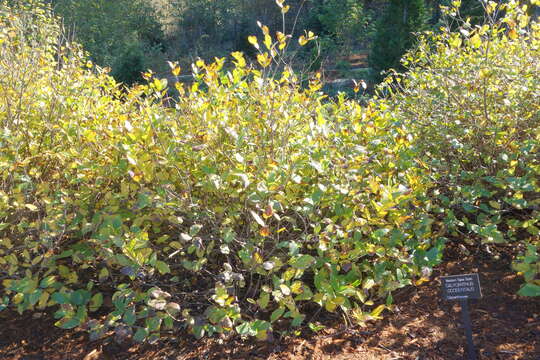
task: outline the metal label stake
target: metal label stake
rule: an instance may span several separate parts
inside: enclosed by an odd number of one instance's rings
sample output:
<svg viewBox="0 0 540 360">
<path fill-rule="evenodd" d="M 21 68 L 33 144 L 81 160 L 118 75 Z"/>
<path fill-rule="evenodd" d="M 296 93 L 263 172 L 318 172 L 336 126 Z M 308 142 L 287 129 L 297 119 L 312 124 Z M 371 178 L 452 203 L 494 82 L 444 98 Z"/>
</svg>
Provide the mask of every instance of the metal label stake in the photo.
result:
<svg viewBox="0 0 540 360">
<path fill-rule="evenodd" d="M 468 304 L 468 299 L 460 300 L 462 321 L 464 328 L 467 341 L 467 348 L 468 360 L 477 360 L 476 352 L 473 340 L 472 333 L 472 328 L 469 311 Z"/>
<path fill-rule="evenodd" d="M 467 342 L 467 360 L 477 360 L 476 351 L 473 340 L 472 333 L 472 327 L 468 304 L 468 299 L 479 299 L 482 297 L 480 283 L 478 274 L 468 274 L 464 275 L 458 275 L 441 277 L 443 299 L 449 301 L 459 301 L 461 306 L 461 316 Z"/>
</svg>

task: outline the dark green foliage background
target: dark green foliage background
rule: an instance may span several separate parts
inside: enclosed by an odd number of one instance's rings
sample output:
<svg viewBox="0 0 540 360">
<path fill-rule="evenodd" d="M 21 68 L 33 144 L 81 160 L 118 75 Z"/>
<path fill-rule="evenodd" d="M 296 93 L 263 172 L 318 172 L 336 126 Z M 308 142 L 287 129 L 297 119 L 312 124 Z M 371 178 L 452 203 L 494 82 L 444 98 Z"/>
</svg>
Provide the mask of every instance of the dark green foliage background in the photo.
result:
<svg viewBox="0 0 540 360">
<path fill-rule="evenodd" d="M 138 0 L 134 1 L 126 0 L 109 1 L 103 0 L 51 0 L 57 14 L 64 18 L 65 24 L 75 39 L 81 43 L 98 65 L 112 67 L 112 74 L 117 80 L 130 84 L 141 80 L 141 72 L 149 68 L 162 74 L 167 71 L 166 60 L 178 60 L 186 67 L 199 57 L 208 60 L 239 50 L 251 56 L 256 54 L 246 39 L 250 35 L 258 34 L 257 20 L 268 26 L 273 31 L 292 32 L 294 37 L 302 34 L 305 28 L 319 35 L 318 48 L 313 45 L 304 49 L 293 65 L 298 69 L 305 70 L 308 63 L 311 71 L 333 64 L 336 58 L 367 49 L 371 50 L 369 65 L 377 75 L 375 80 L 382 80 L 380 73 L 391 68 L 402 70 L 399 60 L 406 50 L 414 45 L 414 33 L 437 27 L 440 14 L 439 5 L 449 5 L 449 0 L 292 0 L 285 2 L 290 8 L 288 13 L 284 16 L 274 1 L 266 0 Z M 480 0 L 463 0 L 461 10 L 462 17 L 472 17 L 472 22 L 480 22 L 484 11 Z"/>
</svg>

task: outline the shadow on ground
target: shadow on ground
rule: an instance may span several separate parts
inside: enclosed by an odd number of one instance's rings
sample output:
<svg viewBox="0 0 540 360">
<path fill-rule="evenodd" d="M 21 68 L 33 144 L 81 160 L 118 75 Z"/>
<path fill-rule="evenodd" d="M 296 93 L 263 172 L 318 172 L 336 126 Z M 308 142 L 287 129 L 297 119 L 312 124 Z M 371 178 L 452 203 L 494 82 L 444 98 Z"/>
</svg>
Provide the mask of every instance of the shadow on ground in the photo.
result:
<svg viewBox="0 0 540 360">
<path fill-rule="evenodd" d="M 464 358 L 464 337 L 460 322 L 459 304 L 441 301 L 438 280 L 417 287 L 404 289 L 395 296 L 396 310 L 392 313 L 387 313 L 384 320 L 364 328 L 341 329 L 339 325 L 330 326 L 316 335 L 308 330 L 301 337 L 281 339 L 277 338 L 270 342 L 259 342 L 251 340 L 213 338 L 196 341 L 188 334 L 178 334 L 157 345 L 116 344 L 109 339 L 101 342 L 89 342 L 84 332 L 66 331 L 54 327 L 49 316 L 37 319 L 30 315 L 19 316 L 12 313 L 0 313 L 0 358 L 17 360 L 112 359 L 184 360 L 215 359 L 249 359 L 296 360 L 300 359 L 363 360 L 415 359 L 422 360 L 451 360 Z M 470 304 L 475 342 L 480 359 L 513 360 L 540 360 L 540 298 L 523 298 L 516 295 L 522 281 L 510 270 L 511 256 L 506 248 L 500 248 L 500 260 L 494 260 L 492 256 L 480 250 L 473 250 L 468 257 L 452 246 L 445 254 L 445 263 L 436 270 L 433 277 L 474 272 L 479 272 L 484 298 Z"/>
</svg>

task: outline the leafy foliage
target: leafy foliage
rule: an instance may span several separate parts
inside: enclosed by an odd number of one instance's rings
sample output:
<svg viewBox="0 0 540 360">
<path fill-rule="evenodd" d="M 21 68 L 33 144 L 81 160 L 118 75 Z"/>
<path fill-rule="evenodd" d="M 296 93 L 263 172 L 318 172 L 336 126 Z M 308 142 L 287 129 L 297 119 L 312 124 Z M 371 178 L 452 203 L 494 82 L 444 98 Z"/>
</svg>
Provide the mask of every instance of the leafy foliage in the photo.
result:
<svg viewBox="0 0 540 360">
<path fill-rule="evenodd" d="M 310 16 L 307 20 L 306 27 L 318 34 L 322 38 L 326 39 L 343 52 L 346 48 L 367 41 L 373 31 L 372 14 L 365 10 L 361 2 L 350 0 L 341 1 L 337 0 L 320 0 L 315 2 L 310 10 Z"/>
<path fill-rule="evenodd" d="M 112 73 L 117 80 L 131 84 L 142 79 L 140 73 L 146 70 L 151 56 L 156 56 L 161 50 L 164 38 L 155 9 L 145 0 L 118 0 L 114 1 L 102 0 L 53 0 L 55 12 L 62 17 L 78 42 L 80 42 L 91 55 L 93 61 L 103 67 L 108 66 L 112 68 Z"/>
<path fill-rule="evenodd" d="M 402 128 L 381 105 L 373 104 L 365 108 L 351 101 L 325 102 L 316 79 L 302 91 L 291 72 L 285 71 L 279 79 L 264 77 L 269 57 L 289 39 L 279 34 L 275 43 L 265 28 L 259 61 L 264 71 L 248 68 L 241 53 L 233 54 L 237 66 L 230 72 L 223 71 L 224 58 L 208 65 L 199 60 L 194 66 L 196 81 L 172 109 L 161 105 L 167 86 L 166 81 L 150 77 L 148 85 L 136 86 L 123 94 L 110 76 L 85 68 L 86 59 L 72 48 L 60 65 L 56 43 L 59 29 L 43 6 L 34 10 L 2 5 L 2 22 L 9 31 L 2 33 L 2 95 L 0 104 L 2 125 L 1 159 L 2 233 L 0 262 L 5 270 L 4 293 L 18 311 L 56 306 L 59 327 L 70 328 L 85 324 L 97 337 L 111 327 L 140 339 L 155 339 L 160 330 L 171 329 L 176 320 L 198 336 L 231 330 L 264 338 L 279 320 L 299 327 L 304 321 L 308 304 L 318 304 L 330 311 L 347 311 L 361 322 L 378 317 L 384 306 L 371 309 L 375 302 L 386 299 L 393 290 L 410 284 L 440 259 L 441 240 L 432 248 L 432 222 L 424 210 L 428 185 L 421 179 L 414 151 Z M 99 308 L 108 314 L 106 321 L 89 320 Z M 41 14 L 37 20 L 26 14 Z"/>
<path fill-rule="evenodd" d="M 57 19 L 39 1 L 0 4 L 0 262 L 2 278 L 0 310 L 11 306 L 19 311 L 53 308 L 60 328 L 86 327 L 94 339 L 113 329 L 118 338 L 131 336 L 138 341 L 157 341 L 161 332 L 184 326 L 197 337 L 232 331 L 265 340 L 272 331 L 303 325 L 315 306 L 342 313 L 359 324 L 377 318 L 392 305 L 392 291 L 428 280 L 432 267 L 440 261 L 446 233 L 472 232 L 485 243 L 518 240 L 527 231 L 527 248 L 515 266 L 528 280 L 520 295 L 537 295 L 538 109 L 538 24 L 530 25 L 517 8 L 501 24 L 456 34 L 448 32 L 422 39 L 418 51 L 408 59 L 412 69 L 400 81 L 407 86 L 388 100 L 374 99 L 363 106 L 354 101 L 326 99 L 317 76 L 302 88 L 290 68 L 273 77 L 291 37 L 261 25 L 262 39 L 250 35 L 248 41 L 257 48 L 259 68 L 249 67 L 243 53 L 232 53 L 233 66 L 227 71 L 225 58 L 193 64 L 193 85 L 174 84 L 180 96 L 176 102 L 167 98 L 168 81 L 146 73 L 147 84 L 123 89 L 105 71 L 93 67 L 78 45 L 63 43 Z M 298 40 L 303 45 L 315 38 L 308 32 Z M 174 77 L 182 72 L 177 63 L 170 63 Z M 495 139 L 487 144 L 481 136 Z"/>
<path fill-rule="evenodd" d="M 452 32 L 450 24 L 441 34 L 429 34 L 421 38 L 418 49 L 404 58 L 410 69 L 399 80 L 398 90 L 393 97 L 393 103 L 416 137 L 423 154 L 422 158 L 437 185 L 436 195 L 441 209 L 440 219 L 451 234 L 469 239 L 475 239 L 482 244 L 507 244 L 522 250 L 524 254 L 514 265 L 515 269 L 523 274 L 527 283 L 521 293 L 530 295 L 538 292 L 540 264 L 536 252 L 539 246 L 540 196 L 539 172 L 540 130 L 539 78 L 540 74 L 540 28 L 537 22 L 530 22 L 526 6 L 520 7 L 517 2 L 510 2 L 502 8 L 493 1 L 487 4 L 486 25 L 474 27 L 468 22 L 461 23 L 459 32 Z M 506 17 L 497 20 L 497 12 L 503 10 Z"/>
<path fill-rule="evenodd" d="M 426 29 L 427 19 L 427 10 L 424 0 L 391 0 L 378 24 L 369 61 L 371 66 L 377 73 L 392 68 L 398 70 L 403 70 L 400 61 L 405 52 L 413 46 L 415 42 L 415 37 L 414 33 L 422 31 Z"/>
</svg>

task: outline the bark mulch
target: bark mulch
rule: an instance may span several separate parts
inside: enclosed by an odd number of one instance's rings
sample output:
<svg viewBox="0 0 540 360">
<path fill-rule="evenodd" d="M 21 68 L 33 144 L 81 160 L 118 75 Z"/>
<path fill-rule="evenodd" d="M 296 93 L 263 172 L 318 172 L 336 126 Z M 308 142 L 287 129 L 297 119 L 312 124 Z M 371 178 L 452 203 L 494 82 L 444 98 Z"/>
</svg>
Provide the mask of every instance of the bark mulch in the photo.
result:
<svg viewBox="0 0 540 360">
<path fill-rule="evenodd" d="M 207 338 L 197 341 L 189 334 L 178 334 L 155 345 L 117 344 L 110 338 L 91 343 L 85 332 L 75 330 L 67 331 L 54 327 L 52 319 L 47 315 L 37 318 L 33 314 L 0 313 L 0 359 L 27 360 L 49 360 L 144 359 L 149 360 L 250 359 L 293 360 L 304 359 L 323 360 L 375 359 L 379 360 L 402 359 L 447 360 L 464 358 L 464 337 L 460 322 L 459 304 L 441 301 L 438 276 L 475 272 L 479 272 L 484 298 L 470 303 L 474 337 L 480 359 L 540 360 L 540 298 L 525 298 L 515 295 L 523 280 L 510 270 L 511 256 L 503 247 L 499 249 L 500 259 L 496 260 L 484 251 L 476 248 L 467 256 L 457 247 L 452 247 L 445 253 L 445 262 L 435 270 L 433 280 L 418 287 L 404 289 L 395 296 L 396 310 L 392 313 L 387 312 L 384 319 L 367 327 L 343 328 L 337 323 L 327 322 L 328 327 L 316 334 L 307 329 L 298 337 L 280 337 L 276 333 L 272 342 L 259 342 L 254 340 Z"/>
</svg>

